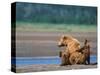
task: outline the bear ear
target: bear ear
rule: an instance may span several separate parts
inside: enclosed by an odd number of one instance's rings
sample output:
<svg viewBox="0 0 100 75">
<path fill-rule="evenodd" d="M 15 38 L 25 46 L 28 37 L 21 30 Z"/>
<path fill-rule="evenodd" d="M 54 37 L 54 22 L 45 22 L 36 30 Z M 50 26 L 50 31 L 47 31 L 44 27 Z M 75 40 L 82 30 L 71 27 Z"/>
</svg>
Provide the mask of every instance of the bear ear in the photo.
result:
<svg viewBox="0 0 100 75">
<path fill-rule="evenodd" d="M 89 44 L 90 40 L 85 39 L 84 45 L 85 45 Z"/>
<path fill-rule="evenodd" d="M 88 42 L 88 40 L 86 38 L 84 44 L 85 46 Z"/>
<path fill-rule="evenodd" d="M 67 36 L 63 35 L 63 37 L 62 35 L 63 39 L 67 39 Z"/>
</svg>

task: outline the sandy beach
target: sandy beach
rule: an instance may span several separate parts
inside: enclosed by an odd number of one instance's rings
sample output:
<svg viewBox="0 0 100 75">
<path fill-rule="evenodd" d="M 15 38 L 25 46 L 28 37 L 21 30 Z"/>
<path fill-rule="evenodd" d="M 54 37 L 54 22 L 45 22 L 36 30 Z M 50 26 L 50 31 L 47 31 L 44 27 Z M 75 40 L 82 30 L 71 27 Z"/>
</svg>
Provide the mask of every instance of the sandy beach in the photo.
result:
<svg viewBox="0 0 100 75">
<path fill-rule="evenodd" d="M 81 45 L 83 44 L 84 40 L 85 39 L 86 39 L 90 40 L 91 48 L 91 54 L 97 55 L 97 33 L 95 32 L 71 32 L 67 33 L 59 32 L 30 32 L 32 31 L 28 32 L 18 31 L 16 33 L 17 38 L 16 36 L 16 56 L 20 58 L 21 57 L 34 57 L 41 56 L 39 57 L 44 56 L 57 56 L 59 55 L 59 51 L 65 49 L 63 48 L 59 48 L 57 45 L 58 42 L 62 34 L 63 35 L 69 35 L 73 36 L 78 39 L 81 43 Z M 33 65 L 28 65 L 18 66 L 16 67 L 16 71 L 17 73 L 30 72 L 48 71 L 64 70 L 80 69 L 86 69 L 93 68 L 97 68 L 97 65 L 71 65 L 63 66 L 59 66 L 59 64 L 44 64 L 38 65 L 40 64 L 35 65 L 37 64 L 31 64 Z"/>
</svg>

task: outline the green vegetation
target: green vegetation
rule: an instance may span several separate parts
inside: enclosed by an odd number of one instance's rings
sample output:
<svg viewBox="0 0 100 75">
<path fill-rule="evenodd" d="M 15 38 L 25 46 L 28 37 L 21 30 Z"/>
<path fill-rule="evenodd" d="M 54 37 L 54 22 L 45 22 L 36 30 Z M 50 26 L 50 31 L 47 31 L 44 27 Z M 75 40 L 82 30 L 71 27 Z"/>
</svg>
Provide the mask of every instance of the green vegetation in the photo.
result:
<svg viewBox="0 0 100 75">
<path fill-rule="evenodd" d="M 43 23 L 35 23 L 21 22 L 17 22 L 16 25 L 17 27 L 15 28 L 19 31 L 43 31 L 56 32 L 96 32 L 96 27 L 98 26 L 94 25 L 90 25 L 82 24 L 84 25 L 78 24 L 77 25 L 71 24 L 57 24 Z"/>
<path fill-rule="evenodd" d="M 16 20 L 18 21 L 25 22 L 29 22 L 42 23 L 46 23 L 61 24 L 85 24 L 89 25 L 93 24 L 97 24 L 97 7 L 81 6 L 64 5 L 59 5 L 47 4 L 33 3 L 29 3 L 17 2 L 16 5 Z"/>
<path fill-rule="evenodd" d="M 19 31 L 47 31 L 54 32 L 52 31 L 57 32 L 96 32 L 97 22 L 97 7 L 81 6 L 64 5 L 59 5 L 47 4 L 33 3 L 29 3 L 17 2 L 16 5 L 16 29 Z M 12 22 L 12 24 L 13 26 L 15 22 Z"/>
</svg>

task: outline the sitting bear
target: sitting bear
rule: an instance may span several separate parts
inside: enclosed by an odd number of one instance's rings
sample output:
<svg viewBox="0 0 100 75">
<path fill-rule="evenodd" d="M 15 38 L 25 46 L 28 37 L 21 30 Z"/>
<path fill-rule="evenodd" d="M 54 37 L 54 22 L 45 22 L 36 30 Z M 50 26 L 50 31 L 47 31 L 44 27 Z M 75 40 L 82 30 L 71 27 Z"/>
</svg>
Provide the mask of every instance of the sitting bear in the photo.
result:
<svg viewBox="0 0 100 75">
<path fill-rule="evenodd" d="M 80 48 L 80 42 L 76 39 L 70 36 L 62 36 L 58 44 L 59 47 L 65 47 L 65 50 L 60 51 L 59 55 L 61 58 L 62 64 L 61 62 L 62 67 L 64 65 L 70 64 L 69 59 L 70 54 L 71 54 L 77 50 L 81 49 Z"/>
<path fill-rule="evenodd" d="M 66 47 L 65 50 L 60 51 L 59 55 L 61 58 L 61 66 L 65 65 L 69 65 L 72 64 L 70 65 L 77 64 L 90 64 L 90 46 L 87 42 L 87 41 L 86 39 L 84 45 L 81 49 L 80 46 L 80 42 L 76 39 L 70 36 L 62 36 L 58 44 L 59 47 L 64 47 L 65 46 Z"/>
</svg>

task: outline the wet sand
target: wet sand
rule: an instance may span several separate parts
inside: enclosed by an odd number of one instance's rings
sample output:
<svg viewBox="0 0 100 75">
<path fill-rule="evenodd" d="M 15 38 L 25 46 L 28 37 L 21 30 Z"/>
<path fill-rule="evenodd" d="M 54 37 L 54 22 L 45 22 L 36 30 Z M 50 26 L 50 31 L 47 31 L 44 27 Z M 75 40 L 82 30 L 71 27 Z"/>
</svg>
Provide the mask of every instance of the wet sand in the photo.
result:
<svg viewBox="0 0 100 75">
<path fill-rule="evenodd" d="M 50 65 L 29 65 L 17 67 L 16 70 L 17 73 L 30 72 L 34 72 L 47 71 L 54 71 L 65 70 L 68 71 L 66 70 L 71 70 L 84 69 L 90 69 L 97 68 L 97 65 L 72 65 L 62 66 L 54 64 Z"/>
<path fill-rule="evenodd" d="M 17 38 L 16 36 L 16 53 L 17 57 L 30 57 L 45 56 L 58 56 L 59 51 L 65 49 L 63 48 L 59 48 L 57 45 L 59 40 L 62 35 L 70 35 L 78 39 L 83 46 L 83 44 L 85 39 L 88 39 L 90 42 L 92 54 L 97 54 L 97 33 L 95 32 L 71 32 L 67 33 L 59 32 L 36 32 L 28 31 L 30 32 L 26 31 L 28 32 L 23 31 L 25 32 L 21 31 L 19 32 L 18 30 L 16 33 Z"/>
</svg>

